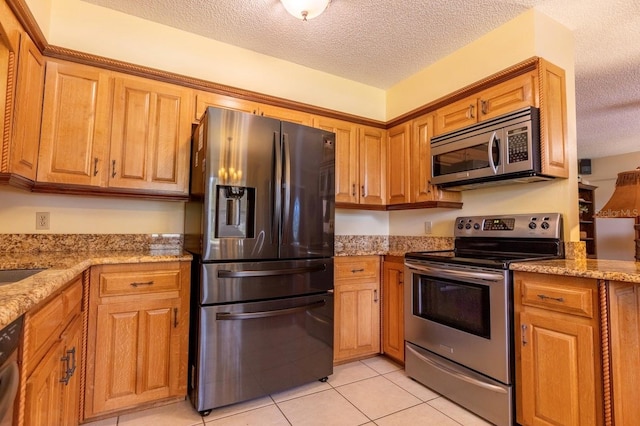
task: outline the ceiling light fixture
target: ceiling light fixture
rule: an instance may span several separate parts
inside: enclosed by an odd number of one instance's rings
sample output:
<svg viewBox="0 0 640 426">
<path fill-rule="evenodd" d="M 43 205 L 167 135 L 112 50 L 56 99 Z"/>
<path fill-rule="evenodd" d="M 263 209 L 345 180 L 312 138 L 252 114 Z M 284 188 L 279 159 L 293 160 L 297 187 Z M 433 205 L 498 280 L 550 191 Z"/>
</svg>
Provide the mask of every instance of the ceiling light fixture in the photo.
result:
<svg viewBox="0 0 640 426">
<path fill-rule="evenodd" d="M 327 8 L 331 0 L 280 0 L 287 11 L 293 16 L 304 21 L 317 17 Z"/>
</svg>

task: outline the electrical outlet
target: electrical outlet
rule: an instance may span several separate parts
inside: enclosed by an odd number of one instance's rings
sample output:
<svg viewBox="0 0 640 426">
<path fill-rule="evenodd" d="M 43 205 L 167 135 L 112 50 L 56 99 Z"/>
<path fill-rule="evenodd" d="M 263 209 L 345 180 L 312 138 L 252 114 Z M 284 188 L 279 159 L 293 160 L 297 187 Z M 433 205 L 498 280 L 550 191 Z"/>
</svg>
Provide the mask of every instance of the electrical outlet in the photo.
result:
<svg viewBox="0 0 640 426">
<path fill-rule="evenodd" d="M 36 230 L 49 230 L 50 228 L 50 213 L 48 212 L 36 212 Z"/>
<path fill-rule="evenodd" d="M 425 221 L 424 226 L 424 230 L 425 234 L 431 234 L 432 232 L 432 222 L 430 221 Z"/>
</svg>

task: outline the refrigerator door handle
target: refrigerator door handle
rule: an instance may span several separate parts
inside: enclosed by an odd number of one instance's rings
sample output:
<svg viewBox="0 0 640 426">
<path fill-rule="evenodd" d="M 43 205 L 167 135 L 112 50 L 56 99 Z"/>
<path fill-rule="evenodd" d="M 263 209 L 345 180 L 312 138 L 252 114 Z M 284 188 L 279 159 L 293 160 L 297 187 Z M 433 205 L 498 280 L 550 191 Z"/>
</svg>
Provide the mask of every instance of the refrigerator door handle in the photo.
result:
<svg viewBox="0 0 640 426">
<path fill-rule="evenodd" d="M 326 267 L 325 263 L 320 265 L 317 265 L 305 267 L 264 270 L 245 270 L 241 271 L 219 270 L 218 273 L 218 278 L 239 278 L 262 277 L 285 275 L 289 275 L 305 273 L 326 271 Z"/>
<path fill-rule="evenodd" d="M 254 319 L 287 315 L 294 313 L 308 310 L 322 307 L 326 305 L 325 299 L 311 304 L 291 308 L 269 311 L 264 311 L 244 313 L 233 313 L 221 312 L 216 314 L 216 320 L 239 320 Z"/>
<path fill-rule="evenodd" d="M 290 220 L 291 192 L 291 164 L 290 151 L 289 136 L 287 133 L 283 133 L 283 155 L 284 159 L 283 170 L 283 181 L 282 183 L 284 191 L 283 198 L 283 217 L 281 238 L 283 243 L 288 243 L 287 238 L 289 230 L 288 228 L 291 226 Z"/>
<path fill-rule="evenodd" d="M 273 179 L 272 207 L 271 218 L 271 224 L 270 243 L 274 244 L 278 234 L 278 225 L 281 212 L 281 199 L 280 195 L 282 174 L 282 162 L 281 155 L 280 136 L 279 132 L 274 132 L 273 137 L 273 156 L 274 160 Z"/>
</svg>

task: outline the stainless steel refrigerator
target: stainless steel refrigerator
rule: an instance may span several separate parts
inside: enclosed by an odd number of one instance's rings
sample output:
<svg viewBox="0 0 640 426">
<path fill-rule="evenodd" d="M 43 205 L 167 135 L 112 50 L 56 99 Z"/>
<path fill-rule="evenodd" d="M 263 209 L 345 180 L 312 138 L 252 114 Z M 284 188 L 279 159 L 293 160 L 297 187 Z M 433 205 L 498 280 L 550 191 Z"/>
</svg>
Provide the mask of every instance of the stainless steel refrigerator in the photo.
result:
<svg viewBox="0 0 640 426">
<path fill-rule="evenodd" d="M 333 339 L 334 170 L 335 134 L 318 129 L 256 115 L 210 107 L 193 133 L 191 188 L 190 200 L 185 207 L 185 248 L 194 254 L 192 285 L 189 392 L 194 408 L 205 415 L 214 408 L 280 391 L 316 380 L 323 380 L 332 373 Z"/>
</svg>

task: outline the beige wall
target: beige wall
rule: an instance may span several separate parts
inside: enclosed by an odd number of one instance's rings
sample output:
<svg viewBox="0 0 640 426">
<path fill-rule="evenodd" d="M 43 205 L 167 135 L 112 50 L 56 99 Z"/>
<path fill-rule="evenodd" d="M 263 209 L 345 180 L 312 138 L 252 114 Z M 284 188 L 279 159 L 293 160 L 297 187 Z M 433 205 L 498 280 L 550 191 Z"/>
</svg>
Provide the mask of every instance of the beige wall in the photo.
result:
<svg viewBox="0 0 640 426">
<path fill-rule="evenodd" d="M 575 177 L 575 106 L 572 38 L 569 31 L 540 13 L 529 11 L 460 50 L 393 87 L 387 92 L 320 72 L 132 17 L 78 0 L 27 0 L 43 30 L 50 43 L 95 54 L 166 70 L 380 120 L 392 118 L 532 56 L 542 56 L 564 68 L 567 74 L 571 174 Z M 578 239 L 577 217 L 577 186 L 574 179 L 544 183 L 465 191 L 463 210 L 430 209 L 388 213 L 344 210 L 336 211 L 336 234 L 422 235 L 425 220 L 433 221 L 433 235 L 451 235 L 453 219 L 458 215 L 492 213 L 559 211 L 565 215 L 567 238 Z M 179 203 L 29 194 L 0 189 L 0 233 L 34 232 L 35 211 L 52 211 L 52 232 L 146 233 L 151 232 L 182 232 L 183 205 Z M 97 230 L 79 220 L 87 210 L 102 224 Z M 138 211 L 145 211 L 144 227 L 128 217 L 138 217 Z M 216 59 L 225 56 L 224 66 Z M 260 76 L 250 71 L 261 68 Z M 20 220 L 7 220 L 17 214 Z"/>
<path fill-rule="evenodd" d="M 598 258 L 624 260 L 634 260 L 635 251 L 633 223 L 635 219 L 628 218 L 608 219 L 599 217 L 596 221 L 596 234 L 597 254 Z M 597 187 L 594 194 L 595 198 L 595 211 L 599 211 L 610 198 L 614 191 L 617 174 L 624 171 L 635 170 L 640 164 L 640 152 L 592 159 L 592 174 L 581 176 L 583 182 Z"/>
</svg>

